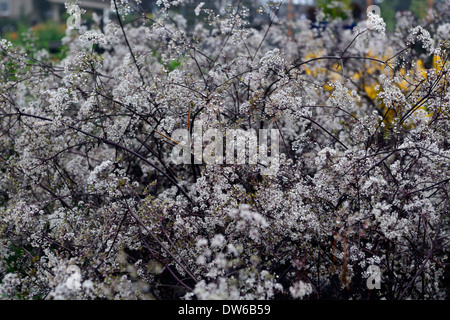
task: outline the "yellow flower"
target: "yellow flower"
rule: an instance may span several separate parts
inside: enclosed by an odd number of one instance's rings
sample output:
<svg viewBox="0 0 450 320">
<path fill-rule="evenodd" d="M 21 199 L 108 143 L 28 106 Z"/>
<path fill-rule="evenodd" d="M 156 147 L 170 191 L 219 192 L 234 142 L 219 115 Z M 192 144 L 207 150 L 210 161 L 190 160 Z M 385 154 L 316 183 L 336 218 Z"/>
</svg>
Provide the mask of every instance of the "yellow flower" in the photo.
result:
<svg viewBox="0 0 450 320">
<path fill-rule="evenodd" d="M 438 71 L 440 71 L 441 70 L 443 66 L 443 62 L 440 56 L 435 54 L 433 57 L 433 68 L 434 68 Z"/>
</svg>

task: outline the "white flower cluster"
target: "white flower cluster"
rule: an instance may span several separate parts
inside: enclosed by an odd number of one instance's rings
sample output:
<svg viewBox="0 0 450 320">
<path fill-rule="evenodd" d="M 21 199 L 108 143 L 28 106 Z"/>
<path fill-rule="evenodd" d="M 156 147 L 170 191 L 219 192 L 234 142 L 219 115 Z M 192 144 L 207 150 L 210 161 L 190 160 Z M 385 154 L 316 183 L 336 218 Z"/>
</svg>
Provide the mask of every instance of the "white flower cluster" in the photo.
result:
<svg viewBox="0 0 450 320">
<path fill-rule="evenodd" d="M 99 175 L 109 169 L 111 170 L 111 168 L 110 168 L 113 163 L 112 161 L 108 160 L 104 161 L 100 164 L 101 165 L 96 166 L 92 172 L 90 174 L 87 181 L 89 185 L 94 184 L 98 181 Z"/>
<path fill-rule="evenodd" d="M 379 15 L 372 12 L 367 13 L 368 18 L 367 25 L 368 29 L 376 32 L 379 36 L 384 37 L 385 35 L 386 25 L 382 17 Z"/>
<path fill-rule="evenodd" d="M 21 281 L 19 277 L 16 273 L 7 273 L 3 278 L 0 284 L 0 297 L 4 299 L 15 299 L 19 287 L 21 283 Z"/>
<path fill-rule="evenodd" d="M 408 39 L 408 43 L 409 45 L 417 43 L 420 43 L 423 49 L 424 49 L 429 53 L 434 53 L 435 47 L 435 42 L 428 31 L 422 27 L 418 26 L 411 29 L 410 30 Z"/>
<path fill-rule="evenodd" d="M 450 40 L 450 23 L 445 23 L 440 25 L 439 25 L 436 31 L 437 35 L 442 39 Z"/>
<path fill-rule="evenodd" d="M 290 294 L 291 292 L 292 297 L 301 299 L 308 295 L 312 293 L 313 291 L 312 287 L 310 283 L 306 283 L 302 281 L 298 281 L 294 283 L 294 285 L 289 288 Z"/>
<path fill-rule="evenodd" d="M 51 285 L 55 286 L 49 294 L 49 298 L 56 300 L 66 300 L 75 299 L 84 292 L 89 294 L 90 291 L 93 291 L 93 282 L 89 280 L 82 281 L 81 269 L 75 265 L 65 265 L 64 263 L 60 263 L 53 268 L 54 275 L 50 281 Z"/>
<path fill-rule="evenodd" d="M 65 2 L 65 7 L 67 11 L 68 14 L 71 15 L 78 14 L 82 14 L 86 13 L 86 10 L 80 8 L 77 2 L 79 1 L 75 2 Z"/>
<path fill-rule="evenodd" d="M 286 62 L 283 56 L 283 54 L 279 49 L 276 49 L 269 51 L 262 57 L 260 61 L 261 65 L 259 72 L 264 75 L 268 75 L 271 71 L 277 74 L 283 73 L 283 68 L 286 64 Z"/>
<path fill-rule="evenodd" d="M 166 9 L 168 9 L 173 6 L 177 6 L 183 4 L 183 2 L 186 0 L 157 0 L 155 5 L 162 6 Z"/>
<path fill-rule="evenodd" d="M 194 11 L 196 16 L 199 16 L 203 6 L 204 6 L 205 3 L 204 2 L 200 2 L 197 6 Z"/>
</svg>

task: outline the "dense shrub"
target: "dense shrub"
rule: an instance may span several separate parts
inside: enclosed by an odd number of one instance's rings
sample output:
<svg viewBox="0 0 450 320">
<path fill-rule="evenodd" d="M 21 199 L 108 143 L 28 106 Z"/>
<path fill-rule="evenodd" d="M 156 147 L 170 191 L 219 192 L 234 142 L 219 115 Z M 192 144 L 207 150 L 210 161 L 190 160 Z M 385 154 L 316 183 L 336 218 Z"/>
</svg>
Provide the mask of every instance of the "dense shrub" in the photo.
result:
<svg viewBox="0 0 450 320">
<path fill-rule="evenodd" d="M 441 3 L 423 23 L 407 13 L 398 14 L 395 33 L 385 33 L 383 20 L 376 14 L 349 30 L 350 21 L 329 18 L 319 10 L 314 27 L 306 20 L 290 22 L 277 18 L 278 7 L 270 4 L 258 12 L 269 21 L 258 30 L 248 26 L 246 8 L 238 1 L 221 12 L 199 7 L 194 11 L 200 21 L 190 29 L 181 15 L 171 15 L 171 9 L 182 1 L 158 0 L 159 12 L 149 15 L 125 1 L 112 1 L 118 16 L 105 26 L 67 30 L 63 43 L 71 48 L 64 59 L 56 64 L 46 50 L 29 52 L 4 40 L 0 42 L 1 75 L 0 88 L 0 297 L 7 299 L 222 299 L 350 299 L 445 299 L 448 293 L 449 207 L 450 156 L 449 143 L 449 22 L 450 3 Z M 176 129 L 187 129 L 192 133 L 201 124 L 201 130 L 215 129 L 223 133 L 231 129 L 277 129 L 280 134 L 280 158 L 274 174 L 264 174 L 264 163 L 249 164 L 209 163 L 173 164 L 172 151 L 179 142 L 173 134 Z M 381 289 L 369 289 L 370 266 L 378 266 L 381 272 Z M 141 19 L 124 25 L 125 14 L 139 14 Z M 70 5 L 69 14 L 77 12 L 77 5 Z"/>
</svg>

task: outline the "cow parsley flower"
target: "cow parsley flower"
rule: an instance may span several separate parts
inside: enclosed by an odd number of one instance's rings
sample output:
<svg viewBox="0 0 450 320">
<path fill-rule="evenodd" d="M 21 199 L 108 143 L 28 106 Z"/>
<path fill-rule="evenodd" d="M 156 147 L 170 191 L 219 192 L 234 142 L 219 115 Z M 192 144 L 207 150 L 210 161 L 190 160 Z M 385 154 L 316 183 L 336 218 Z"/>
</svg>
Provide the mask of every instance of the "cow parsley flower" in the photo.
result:
<svg viewBox="0 0 450 320">
<path fill-rule="evenodd" d="M 213 238 L 211 242 L 211 247 L 214 248 L 219 248 L 223 246 L 225 242 L 225 237 L 221 234 L 216 234 Z"/>
<path fill-rule="evenodd" d="M 10 299 L 14 299 L 14 296 L 18 289 L 21 283 L 21 279 L 19 277 L 16 273 L 7 273 L 1 281 L 0 284 L 0 297 L 8 298 Z"/>
<path fill-rule="evenodd" d="M 259 70 L 262 75 L 268 75 L 270 71 L 277 73 L 282 73 L 286 64 L 283 53 L 277 48 L 275 49 L 267 52 L 260 60 L 261 66 Z"/>
<path fill-rule="evenodd" d="M 311 284 L 310 283 L 306 283 L 302 281 L 297 281 L 290 287 L 289 288 L 290 294 L 291 292 L 292 297 L 301 299 L 306 296 L 312 293 L 313 289 Z"/>
<path fill-rule="evenodd" d="M 107 160 L 105 161 L 104 161 L 99 165 L 96 167 L 94 169 L 90 174 L 88 178 L 88 184 L 94 184 L 100 174 L 101 173 L 111 165 L 112 165 L 112 161 L 108 160 Z"/>
<path fill-rule="evenodd" d="M 173 1 L 167 0 L 157 0 L 156 3 L 156 5 L 160 6 L 164 6 L 165 9 L 167 9 L 171 7 L 172 6 L 176 6 L 180 5 L 185 1 L 183 0 L 171 0 Z"/>
<path fill-rule="evenodd" d="M 67 278 L 66 283 L 67 288 L 71 289 L 78 290 L 81 288 L 81 280 L 82 278 L 80 268 L 76 266 L 72 265 L 68 268 L 67 272 L 70 273 L 69 277 Z"/>
<path fill-rule="evenodd" d="M 86 10 L 80 8 L 78 4 L 76 3 L 71 3 L 67 2 L 65 3 L 65 7 L 66 9 L 68 14 L 71 15 L 78 14 L 82 14 L 86 13 Z"/>
<path fill-rule="evenodd" d="M 103 44 L 107 44 L 107 41 L 105 35 L 102 33 L 94 31 L 86 31 L 84 34 L 79 37 L 80 40 L 84 42 L 88 42 L 94 44 L 99 44 L 99 43 Z"/>
<path fill-rule="evenodd" d="M 367 26 L 369 30 L 372 30 L 378 33 L 381 37 L 385 37 L 385 33 L 386 25 L 383 19 L 380 15 L 369 12 L 368 15 L 368 19 Z"/>
</svg>

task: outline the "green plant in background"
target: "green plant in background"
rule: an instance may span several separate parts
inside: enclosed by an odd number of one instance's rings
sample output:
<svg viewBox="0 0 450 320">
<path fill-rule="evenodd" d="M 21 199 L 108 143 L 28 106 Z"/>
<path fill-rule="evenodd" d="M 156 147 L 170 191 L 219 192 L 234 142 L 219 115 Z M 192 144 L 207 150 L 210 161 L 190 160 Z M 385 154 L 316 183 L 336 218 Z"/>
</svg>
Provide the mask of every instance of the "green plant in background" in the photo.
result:
<svg viewBox="0 0 450 320">
<path fill-rule="evenodd" d="M 322 9 L 325 14 L 330 16 L 333 18 L 339 18 L 346 19 L 347 17 L 345 10 L 350 10 L 350 6 L 351 2 L 350 0 L 317 0 L 316 2 L 318 8 Z"/>
<path fill-rule="evenodd" d="M 14 45 L 23 47 L 32 52 L 34 52 L 45 49 L 52 53 L 52 58 L 59 60 L 63 58 L 68 48 L 61 46 L 61 40 L 65 35 L 65 31 L 66 27 L 65 24 L 58 23 L 51 21 L 47 21 L 42 23 L 31 26 L 27 23 L 23 22 L 18 22 L 15 31 L 6 32 L 3 36 L 7 40 L 11 41 Z"/>
</svg>

